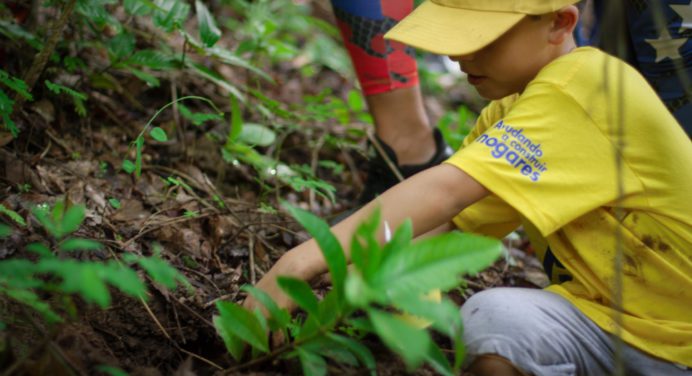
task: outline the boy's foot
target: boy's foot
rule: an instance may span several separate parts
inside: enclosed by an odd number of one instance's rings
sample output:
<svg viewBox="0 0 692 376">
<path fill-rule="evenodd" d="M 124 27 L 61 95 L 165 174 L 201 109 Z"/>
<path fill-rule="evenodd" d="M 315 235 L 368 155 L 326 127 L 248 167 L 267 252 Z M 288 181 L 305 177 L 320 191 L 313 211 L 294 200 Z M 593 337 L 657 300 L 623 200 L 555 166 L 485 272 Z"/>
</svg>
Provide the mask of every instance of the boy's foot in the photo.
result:
<svg viewBox="0 0 692 376">
<path fill-rule="evenodd" d="M 396 155 L 393 149 L 376 136 L 374 142 L 369 145 L 370 153 L 374 152 L 374 156 L 369 161 L 368 174 L 363 191 L 358 199 L 358 204 L 363 205 L 374 199 L 375 197 L 406 178 L 411 176 L 426 169 L 439 164 L 448 158 L 453 154 L 453 150 L 446 144 L 439 130 L 434 128 L 433 133 L 435 144 L 435 152 L 431 159 L 425 163 L 421 164 L 399 166 Z"/>
</svg>

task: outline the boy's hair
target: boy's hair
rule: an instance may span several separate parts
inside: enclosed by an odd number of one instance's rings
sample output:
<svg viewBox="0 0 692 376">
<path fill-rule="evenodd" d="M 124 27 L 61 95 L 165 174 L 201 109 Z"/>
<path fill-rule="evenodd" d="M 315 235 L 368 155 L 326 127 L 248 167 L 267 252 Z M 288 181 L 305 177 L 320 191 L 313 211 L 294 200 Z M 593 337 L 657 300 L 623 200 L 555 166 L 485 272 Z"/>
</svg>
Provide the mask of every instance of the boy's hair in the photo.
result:
<svg viewBox="0 0 692 376">
<path fill-rule="evenodd" d="M 401 21 L 385 35 L 386 39 L 396 40 L 405 44 L 438 54 L 457 56 L 472 53 L 481 49 L 494 41 L 527 16 L 538 16 L 556 11 L 566 6 L 575 4 L 580 0 L 427 0 Z"/>
</svg>

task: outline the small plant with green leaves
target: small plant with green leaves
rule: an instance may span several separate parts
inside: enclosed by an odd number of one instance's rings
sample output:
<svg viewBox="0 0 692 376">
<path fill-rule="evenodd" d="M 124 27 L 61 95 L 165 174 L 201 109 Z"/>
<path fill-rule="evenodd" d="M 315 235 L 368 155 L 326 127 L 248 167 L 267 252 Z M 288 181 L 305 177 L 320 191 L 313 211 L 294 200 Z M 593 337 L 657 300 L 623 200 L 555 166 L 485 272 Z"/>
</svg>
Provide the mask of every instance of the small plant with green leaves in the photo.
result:
<svg viewBox="0 0 692 376">
<path fill-rule="evenodd" d="M 154 257 L 142 257 L 131 254 L 124 255 L 122 261 L 113 259 L 103 262 L 77 260 L 69 256 L 77 251 L 93 252 L 102 250 L 103 246 L 99 241 L 73 236 L 85 219 L 85 208 L 80 205 L 66 205 L 63 201 L 59 201 L 51 208 L 47 205 L 36 206 L 32 211 L 32 216 L 50 237 L 50 243 L 36 242 L 29 244 L 25 249 L 34 255 L 30 258 L 15 258 L 0 261 L 0 294 L 35 310 L 49 323 L 62 322 L 64 318 L 39 292 L 53 293 L 65 298 L 54 300 L 63 302 L 67 312 L 71 312 L 71 296 L 76 295 L 86 302 L 95 304 L 101 308 L 106 308 L 111 302 L 110 286 L 131 297 L 147 299 L 146 285 L 131 265 L 139 265 L 155 282 L 172 289 L 180 284 L 189 286 L 187 280 L 174 268 L 160 258 L 158 248 L 154 246 Z M 0 205 L 0 213 L 10 218 L 16 225 L 24 227 L 28 224 L 18 213 Z M 13 227 L 0 223 L 0 239 L 11 235 Z M 6 325 L 0 321 L 0 326 Z"/>
<path fill-rule="evenodd" d="M 436 289 L 447 291 L 459 285 L 463 274 L 478 272 L 490 265 L 502 252 L 501 243 L 497 240 L 454 232 L 412 243 L 412 226 L 410 221 L 403 224 L 385 245 L 379 245 L 376 234 L 381 223 L 379 212 L 359 226 L 353 237 L 351 249 L 353 270 L 348 272 L 346 259 L 340 244 L 325 222 L 305 211 L 295 208 L 288 208 L 292 215 L 303 225 L 319 244 L 330 273 L 333 287 L 320 302 L 307 282 L 295 278 L 279 277 L 278 285 L 306 314 L 304 319 L 292 319 L 288 311 L 280 308 L 266 293 L 253 287 L 243 288 L 267 309 L 267 317 L 258 309 L 252 312 L 231 302 L 217 302 L 218 315 L 214 319 L 214 323 L 231 356 L 239 362 L 244 358 L 246 344 L 251 348 L 254 359 L 238 367 L 243 367 L 272 357 L 299 357 L 305 375 L 324 375 L 327 371 L 326 359 L 352 366 L 362 366 L 375 375 L 375 360 L 370 350 L 356 339 L 358 334 L 375 333 L 394 353 L 399 354 L 411 371 L 426 362 L 441 374 L 451 375 L 458 371 L 464 356 L 464 347 L 461 341 L 462 324 L 458 308 L 450 299 L 443 297 L 439 301 L 431 300 L 426 294 Z M 407 312 L 428 321 L 432 329 L 449 338 L 454 345 L 454 362 L 450 362 L 426 329 L 402 316 L 401 312 Z M 282 333 L 290 339 L 289 343 L 271 351 L 267 336 L 269 331 Z"/>
</svg>

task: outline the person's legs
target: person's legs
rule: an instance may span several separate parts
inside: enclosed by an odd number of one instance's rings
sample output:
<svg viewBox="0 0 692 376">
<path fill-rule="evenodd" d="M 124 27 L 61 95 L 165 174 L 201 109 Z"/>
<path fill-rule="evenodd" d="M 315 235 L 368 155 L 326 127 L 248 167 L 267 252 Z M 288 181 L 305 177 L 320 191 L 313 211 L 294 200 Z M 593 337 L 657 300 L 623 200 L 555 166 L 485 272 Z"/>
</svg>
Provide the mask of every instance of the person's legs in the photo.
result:
<svg viewBox="0 0 692 376">
<path fill-rule="evenodd" d="M 478 376 L 503 372 L 508 375 L 525 373 L 535 375 L 604 375 L 613 373 L 614 368 L 612 339 L 568 301 L 557 294 L 541 290 L 516 288 L 496 288 L 473 295 L 463 306 L 461 312 L 464 325 L 464 339 L 467 349 L 467 364 L 471 373 Z M 673 364 L 650 356 L 625 344 L 623 354 L 626 374 L 646 375 L 650 374 L 691 375 L 692 371 L 685 370 Z M 492 366 L 501 368 L 488 368 Z"/>
<path fill-rule="evenodd" d="M 413 0 L 331 0 L 337 23 L 353 64 L 375 124 L 375 133 L 388 155 L 398 167 L 404 177 L 441 162 L 448 153 L 440 139 L 433 131 L 425 112 L 418 82 L 417 66 L 413 50 L 401 43 L 383 40 L 383 35 L 413 9 Z M 379 156 L 369 168 L 369 178 L 360 201 L 365 203 L 400 180 Z"/>
</svg>

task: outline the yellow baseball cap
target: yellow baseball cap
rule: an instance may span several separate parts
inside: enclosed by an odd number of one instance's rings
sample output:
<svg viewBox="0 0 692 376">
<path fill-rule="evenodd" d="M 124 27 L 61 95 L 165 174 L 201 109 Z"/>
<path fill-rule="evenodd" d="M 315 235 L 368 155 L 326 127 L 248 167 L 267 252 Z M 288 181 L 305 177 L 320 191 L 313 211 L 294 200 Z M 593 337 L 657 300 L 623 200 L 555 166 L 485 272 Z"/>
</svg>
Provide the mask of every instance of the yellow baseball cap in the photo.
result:
<svg viewBox="0 0 692 376">
<path fill-rule="evenodd" d="M 549 13 L 575 3 L 580 0 L 427 0 L 385 34 L 384 38 L 401 42 L 408 45 L 437 54 L 457 56 L 472 53 L 483 48 L 494 41 L 528 15 L 539 15 Z"/>
</svg>

